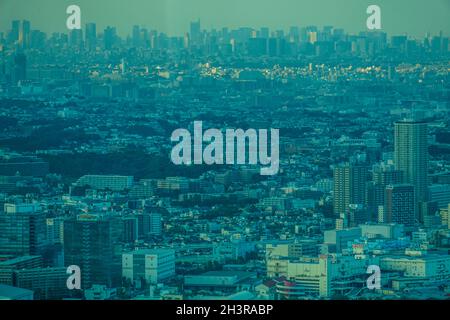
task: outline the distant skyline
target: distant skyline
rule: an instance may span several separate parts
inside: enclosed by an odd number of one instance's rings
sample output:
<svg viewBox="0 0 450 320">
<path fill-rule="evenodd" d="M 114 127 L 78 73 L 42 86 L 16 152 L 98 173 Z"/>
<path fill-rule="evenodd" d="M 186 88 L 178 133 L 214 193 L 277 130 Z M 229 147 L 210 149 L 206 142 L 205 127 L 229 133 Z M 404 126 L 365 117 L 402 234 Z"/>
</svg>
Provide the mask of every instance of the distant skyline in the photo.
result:
<svg viewBox="0 0 450 320">
<path fill-rule="evenodd" d="M 33 28 L 49 33 L 54 32 L 68 32 L 65 26 L 67 17 L 66 8 L 72 4 L 80 5 L 82 12 L 82 26 L 89 22 L 97 22 L 99 34 L 107 25 L 116 26 L 119 36 L 125 36 L 131 33 L 132 26 L 137 25 L 167 33 L 176 36 L 180 36 L 189 30 L 189 23 L 200 18 L 203 29 L 248 27 L 259 28 L 265 26 L 274 30 L 281 29 L 288 30 L 289 26 L 328 25 L 344 29 L 348 32 L 355 33 L 366 30 L 366 8 L 371 4 L 378 4 L 382 10 L 382 30 L 390 35 L 405 34 L 421 39 L 426 33 L 437 34 L 442 30 L 446 36 L 450 36 L 450 0 L 339 0 L 171 0 L 37 0 L 0 0 L 0 30 L 4 32 L 10 29 L 12 20 L 30 20 Z"/>
</svg>

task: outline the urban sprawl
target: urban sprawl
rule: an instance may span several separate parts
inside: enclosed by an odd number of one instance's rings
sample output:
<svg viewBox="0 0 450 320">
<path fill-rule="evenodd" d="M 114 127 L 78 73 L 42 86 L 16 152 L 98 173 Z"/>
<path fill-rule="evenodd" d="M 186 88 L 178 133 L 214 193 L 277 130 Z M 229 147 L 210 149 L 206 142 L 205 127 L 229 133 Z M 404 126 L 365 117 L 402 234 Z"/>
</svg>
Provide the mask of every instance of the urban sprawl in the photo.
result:
<svg viewBox="0 0 450 320">
<path fill-rule="evenodd" d="M 313 299 L 448 299 L 450 292 L 450 50 L 448 34 L 428 34 L 419 39 L 372 30 L 351 35 L 340 28 L 305 26 L 281 30 L 244 27 L 235 29 L 203 30 L 199 21 L 194 21 L 184 36 L 173 36 L 135 25 L 127 37 L 120 37 L 113 26 L 100 31 L 95 22 L 65 33 L 48 34 L 32 28 L 30 21 L 14 21 L 6 32 L 0 32 L 0 299 L 129 299 L 142 300 L 221 299 L 226 300 Z M 182 127 L 193 133 L 193 122 L 201 120 L 203 128 L 279 130 L 279 169 L 276 175 L 260 175 L 262 164 L 225 164 L 175 165 L 171 160 L 172 132 Z M 373 287 L 367 285 L 369 267 L 378 266 L 381 285 Z"/>
</svg>

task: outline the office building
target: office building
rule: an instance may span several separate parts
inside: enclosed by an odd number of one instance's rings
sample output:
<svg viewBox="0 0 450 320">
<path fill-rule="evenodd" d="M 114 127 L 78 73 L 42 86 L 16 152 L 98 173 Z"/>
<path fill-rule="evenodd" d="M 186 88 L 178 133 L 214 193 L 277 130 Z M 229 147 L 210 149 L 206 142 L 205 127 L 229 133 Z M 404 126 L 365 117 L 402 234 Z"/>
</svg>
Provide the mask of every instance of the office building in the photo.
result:
<svg viewBox="0 0 450 320">
<path fill-rule="evenodd" d="M 115 46 L 117 38 L 117 35 L 116 28 L 108 26 L 104 31 L 103 38 L 104 36 L 104 46 L 105 50 L 110 50 Z"/>
<path fill-rule="evenodd" d="M 331 246 L 335 248 L 335 252 L 339 253 L 343 251 L 342 250 L 347 248 L 349 242 L 354 240 L 360 238 L 362 234 L 360 226 L 355 228 L 350 228 L 339 230 L 326 230 L 324 233 L 324 244 Z"/>
<path fill-rule="evenodd" d="M 413 226 L 416 221 L 416 213 L 417 207 L 415 204 L 415 189 L 413 185 L 407 184 L 400 185 L 391 185 L 386 187 L 384 213 L 386 221 L 382 222 L 389 223 L 395 223 L 402 224 L 406 226 Z"/>
<path fill-rule="evenodd" d="M 146 284 L 157 284 L 175 275 L 175 251 L 171 249 L 143 249 L 122 254 L 122 276 L 132 281 L 144 280 Z"/>
<path fill-rule="evenodd" d="M 65 265 L 75 265 L 79 266 L 82 272 L 82 288 L 89 288 L 94 284 L 103 284 L 110 287 L 112 283 L 113 273 L 113 242 L 111 218 L 92 215 L 84 214 L 70 220 L 66 220 L 64 224 L 64 253 Z"/>
<path fill-rule="evenodd" d="M 137 26 L 133 26 L 132 33 L 132 45 L 135 47 L 139 47 L 142 45 L 141 36 L 141 31 L 140 27 L 136 25 Z"/>
<path fill-rule="evenodd" d="M 6 203 L 4 206 L 4 212 L 0 212 L 0 254 L 25 255 L 41 255 L 47 246 L 46 231 L 46 218 L 44 213 L 40 211 L 39 205 L 32 203 Z"/>
<path fill-rule="evenodd" d="M 379 223 L 375 224 L 366 224 L 360 225 L 362 236 L 371 239 L 377 238 L 390 239 L 398 239 L 404 236 L 404 227 L 405 226 L 393 223 L 391 224 L 386 224 Z"/>
<path fill-rule="evenodd" d="M 267 244 L 265 249 L 266 251 L 266 260 L 274 257 L 299 258 L 305 256 L 316 256 L 318 253 L 318 245 L 317 241 L 311 240 L 301 240 L 290 243 Z"/>
<path fill-rule="evenodd" d="M 157 207 L 146 207 L 144 211 L 136 216 L 138 220 L 138 237 L 141 239 L 146 239 L 151 236 L 158 236 L 162 234 L 162 216 Z"/>
<path fill-rule="evenodd" d="M 419 256 L 388 256 L 380 258 L 380 266 L 381 270 L 402 272 L 403 276 L 407 277 L 427 279 L 430 281 L 449 281 L 450 277 L 450 256 L 446 255 L 429 254 L 431 255 Z"/>
<path fill-rule="evenodd" d="M 8 259 L 4 261 L 0 261 L 0 284 L 11 285 L 15 285 L 15 277 L 14 272 L 18 270 L 30 269 L 35 268 L 43 268 L 43 260 L 41 256 L 29 256 L 25 255 L 11 259 Z"/>
<path fill-rule="evenodd" d="M 14 271 L 14 275 L 15 281 L 14 285 L 21 288 L 28 289 L 34 291 L 34 300 L 57 300 L 70 297 L 71 293 L 67 286 L 66 282 L 68 277 L 65 267 L 51 267 L 47 268 L 33 268 L 21 269 Z"/>
<path fill-rule="evenodd" d="M 49 244 L 63 244 L 64 240 L 64 222 L 65 218 L 61 217 L 56 217 L 54 218 L 47 218 L 46 221 L 47 241 L 48 239 Z"/>
<path fill-rule="evenodd" d="M 194 46 L 199 46 L 201 43 L 201 25 L 200 20 L 198 20 L 194 22 L 191 22 L 190 27 L 190 37 L 191 45 Z"/>
<path fill-rule="evenodd" d="M 8 39 L 10 43 L 14 43 L 19 40 L 20 28 L 20 21 L 18 20 L 13 20 L 12 23 L 11 30 L 9 35 L 9 39 Z"/>
<path fill-rule="evenodd" d="M 30 39 L 31 25 L 30 21 L 24 20 L 23 20 L 21 24 L 21 29 L 20 27 L 18 42 L 19 40 L 19 45 L 23 48 L 28 48 L 30 43 Z"/>
<path fill-rule="evenodd" d="M 138 218 L 135 216 L 128 216 L 122 218 L 123 227 L 122 232 L 122 241 L 126 242 L 127 243 L 133 242 L 138 240 Z"/>
<path fill-rule="evenodd" d="M 277 259 L 271 260 L 267 263 L 267 272 L 269 277 L 284 277 L 285 279 L 277 282 L 276 291 L 278 298 L 283 300 L 300 299 L 303 297 L 314 297 L 329 298 L 335 295 L 347 294 L 357 288 L 362 288 L 367 278 L 367 266 L 371 264 L 378 264 L 378 258 L 368 258 L 368 257 L 357 259 L 353 256 L 345 256 L 334 254 L 330 254 L 317 257 L 306 257 L 296 260 L 291 260 L 287 259 L 281 260 Z"/>
<path fill-rule="evenodd" d="M 89 51 L 93 51 L 96 49 L 97 43 L 97 33 L 96 24 L 94 23 L 88 23 L 86 24 L 86 28 L 85 37 L 86 47 Z"/>
<path fill-rule="evenodd" d="M 375 217 L 379 206 L 384 206 L 384 200 L 385 190 L 386 186 L 393 184 L 399 184 L 403 183 L 403 172 L 400 170 L 396 170 L 394 164 L 389 164 L 381 163 L 373 166 L 372 174 L 373 180 L 368 183 L 367 190 L 367 202 L 368 208 L 373 216 Z"/>
<path fill-rule="evenodd" d="M 404 120 L 395 123 L 395 165 L 397 170 L 403 171 L 404 175 L 404 183 L 406 183 L 414 185 L 416 196 L 416 203 L 428 201 L 428 143 L 427 138 L 428 128 L 427 123 L 413 120 Z"/>
<path fill-rule="evenodd" d="M 87 186 L 93 189 L 103 190 L 108 189 L 112 191 L 123 191 L 127 189 L 131 189 L 133 182 L 133 176 L 124 176 L 102 175 L 85 175 L 77 180 L 75 185 L 79 187 Z"/>
<path fill-rule="evenodd" d="M 350 209 L 350 204 L 365 204 L 366 190 L 366 185 L 368 173 L 367 168 L 363 166 L 343 165 L 344 166 L 339 166 L 334 169 L 334 212 L 336 216 L 340 216 L 341 213 L 349 213 Z"/>
</svg>

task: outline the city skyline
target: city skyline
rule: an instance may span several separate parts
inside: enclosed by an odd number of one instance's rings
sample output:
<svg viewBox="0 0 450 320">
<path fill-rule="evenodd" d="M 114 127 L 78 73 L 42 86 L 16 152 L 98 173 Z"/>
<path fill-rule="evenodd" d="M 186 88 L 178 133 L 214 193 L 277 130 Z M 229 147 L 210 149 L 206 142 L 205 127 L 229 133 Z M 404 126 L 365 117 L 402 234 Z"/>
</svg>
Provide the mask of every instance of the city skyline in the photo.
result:
<svg viewBox="0 0 450 320">
<path fill-rule="evenodd" d="M 243 4 L 233 0 L 226 3 L 193 0 L 183 3 L 178 0 L 132 1 L 137 5 L 125 6 L 118 0 L 105 2 L 101 0 L 94 4 L 86 1 L 63 1 L 45 0 L 39 2 L 40 10 L 36 10 L 36 5 L 21 0 L 17 1 L 4 0 L 0 5 L 0 30 L 8 31 L 12 20 L 30 20 L 35 28 L 47 33 L 68 31 L 66 27 L 66 8 L 71 4 L 80 5 L 82 14 L 82 29 L 88 22 L 96 22 L 100 31 L 111 25 L 116 27 L 120 37 L 128 35 L 134 25 L 157 30 L 173 36 L 181 36 L 188 31 L 190 22 L 198 19 L 202 20 L 202 29 L 250 27 L 256 29 L 267 27 L 273 30 L 287 30 L 292 26 L 303 26 L 316 25 L 321 27 L 330 25 L 336 28 L 342 28 L 351 33 L 357 33 L 366 30 L 366 8 L 373 3 L 366 1 L 346 0 L 342 8 L 329 0 L 295 2 L 288 0 L 277 1 L 277 8 L 268 1 L 247 1 Z M 447 35 L 450 31 L 450 23 L 446 16 L 450 7 L 450 3 L 444 0 L 434 1 L 425 5 L 417 1 L 400 0 L 393 3 L 383 0 L 377 3 L 382 9 L 382 31 L 392 35 L 406 35 L 421 39 L 426 33 L 437 34 L 441 32 Z M 240 11 L 243 15 L 235 15 Z M 142 10 L 135 10 L 139 6 Z"/>
<path fill-rule="evenodd" d="M 38 19 L 17 7 L 13 20 L 3 21 L 12 30 L 0 34 L 0 300 L 132 300 L 163 301 L 250 300 L 260 301 L 299 300 L 449 300 L 450 287 L 450 36 L 439 29 L 424 37 L 422 23 L 442 27 L 441 15 L 449 10 L 425 3 L 421 21 L 418 2 L 382 1 L 383 29 L 378 31 L 377 7 L 373 7 L 374 19 L 366 21 L 366 1 L 342 0 L 343 10 L 334 1 L 332 18 L 321 24 L 328 0 L 320 1 L 325 10 L 318 10 L 308 19 L 289 20 L 306 1 L 279 1 L 266 19 L 260 19 L 270 8 L 267 2 L 249 0 L 243 4 L 215 6 L 224 19 L 204 16 L 218 1 L 191 0 L 178 7 L 179 22 L 161 15 L 161 23 L 145 27 L 147 21 L 155 21 L 142 6 L 140 16 L 127 15 L 136 8 L 130 4 L 121 19 L 113 19 L 116 11 L 101 0 L 89 5 L 80 0 L 82 23 L 75 7 L 70 19 L 65 13 L 66 1 L 46 12 L 45 0 L 28 5 L 40 14 Z M 63 33 L 51 33 L 41 28 L 43 19 L 61 19 Z M 406 13 L 409 34 L 420 33 L 415 39 L 388 30 L 401 30 Z M 172 12 L 177 0 L 168 0 L 160 11 Z M 344 12 L 350 28 L 333 19 Z M 243 17 L 225 18 L 230 7 Z M 395 29 L 389 27 L 392 15 L 399 15 Z M 90 12 L 99 13 L 102 8 L 105 17 L 90 17 Z M 176 315 L 192 314 L 181 306 Z M 233 303 L 227 313 L 238 315 Z M 202 11 L 189 12 L 203 2 Z M 12 2 L 0 0 L 4 9 Z"/>
</svg>

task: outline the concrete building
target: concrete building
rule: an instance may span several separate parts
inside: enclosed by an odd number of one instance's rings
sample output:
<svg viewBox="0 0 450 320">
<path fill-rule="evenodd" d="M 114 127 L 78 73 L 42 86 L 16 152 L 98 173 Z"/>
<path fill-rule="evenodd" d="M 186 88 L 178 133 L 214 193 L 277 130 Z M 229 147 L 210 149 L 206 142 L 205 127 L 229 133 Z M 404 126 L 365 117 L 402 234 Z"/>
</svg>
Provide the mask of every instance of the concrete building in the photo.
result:
<svg viewBox="0 0 450 320">
<path fill-rule="evenodd" d="M 255 251 L 255 245 L 253 242 L 241 241 L 232 241 L 230 242 L 225 242 L 214 245 L 212 249 L 212 253 L 213 259 L 218 261 L 235 260 L 241 258 L 245 258 L 248 253 Z"/>
<path fill-rule="evenodd" d="M 17 270 L 30 269 L 35 268 L 39 268 L 43 266 L 43 261 L 41 256 L 21 256 L 12 259 L 8 259 L 0 262 L 0 284 L 10 285 L 14 285 L 15 281 L 14 272 Z"/>
<path fill-rule="evenodd" d="M 15 285 L 18 287 L 31 290 L 34 292 L 34 300 L 57 300 L 70 297 L 71 293 L 68 289 L 66 283 L 68 277 L 65 267 L 55 267 L 53 268 L 33 268 L 18 270 L 14 271 Z"/>
<path fill-rule="evenodd" d="M 375 238 L 379 237 L 387 239 L 396 239 L 400 238 L 404 236 L 404 226 L 397 224 L 366 224 L 358 226 L 361 228 L 362 236 L 369 238 Z"/>
<path fill-rule="evenodd" d="M 123 176 L 101 175 L 85 175 L 77 180 L 75 185 L 81 187 L 88 186 L 94 189 L 109 189 L 113 191 L 122 191 L 127 189 L 131 189 L 133 185 L 133 176 Z"/>
<path fill-rule="evenodd" d="M 63 244 L 64 242 L 64 222 L 65 218 L 59 217 L 55 217 L 57 218 L 48 218 L 46 219 L 47 239 L 50 244 Z"/>
<path fill-rule="evenodd" d="M 328 230 L 324 232 L 324 244 L 336 246 L 335 247 L 336 252 L 339 253 L 348 246 L 348 242 L 360 238 L 362 234 L 361 227 L 352 228 L 339 230 Z"/>
<path fill-rule="evenodd" d="M 41 255 L 47 244 L 46 237 L 46 223 L 45 214 L 41 212 L 37 204 L 27 203 L 13 204 L 15 203 L 6 203 L 4 206 L 4 212 L 0 212 L 0 254 L 27 255 Z"/>
<path fill-rule="evenodd" d="M 396 170 L 394 164 L 389 164 L 382 163 L 373 166 L 372 174 L 373 178 L 373 181 L 368 183 L 367 188 L 367 199 L 366 199 L 368 208 L 371 215 L 371 221 L 377 221 L 378 207 L 383 206 L 385 201 L 385 190 L 388 185 L 395 184 L 399 184 L 403 183 L 403 172 L 399 170 Z"/>
<path fill-rule="evenodd" d="M 274 257 L 299 258 L 305 256 L 317 256 L 318 252 L 318 245 L 317 241 L 311 240 L 301 240 L 303 241 L 298 241 L 290 243 L 280 244 L 266 244 L 266 260 Z"/>
<path fill-rule="evenodd" d="M 74 219 L 66 220 L 64 224 L 64 255 L 65 265 L 76 265 L 80 267 L 83 273 L 82 280 L 82 287 L 85 289 L 89 288 L 94 284 L 101 284 L 111 286 L 112 282 L 113 264 L 113 239 L 112 222 L 110 218 L 99 216 L 84 214 Z"/>
<path fill-rule="evenodd" d="M 280 299 L 297 299 L 303 297 L 316 297 L 329 298 L 336 294 L 349 294 L 362 289 L 367 276 L 367 267 L 372 264 L 378 264 L 377 258 L 363 258 L 357 259 L 353 256 L 345 256 L 334 254 L 330 255 L 322 255 L 316 258 L 306 257 L 296 260 L 278 259 L 269 260 L 267 264 L 268 277 L 283 277 L 287 280 L 277 283 L 276 293 Z"/>
<path fill-rule="evenodd" d="M 146 284 L 157 284 L 175 275 L 175 251 L 171 249 L 143 249 L 122 254 L 122 276 L 131 281 L 145 280 Z"/>
<path fill-rule="evenodd" d="M 349 213 L 351 204 L 366 204 L 366 185 L 368 173 L 367 167 L 350 165 L 345 165 L 334 168 L 334 211 L 336 217 L 343 213 Z"/>
<path fill-rule="evenodd" d="M 391 185 L 386 187 L 385 202 L 384 211 L 385 223 L 393 223 L 402 224 L 406 226 L 413 226 L 416 222 L 416 216 L 417 206 L 415 202 L 415 190 L 413 185 L 409 184 L 405 184 L 401 185 Z"/>
<path fill-rule="evenodd" d="M 402 272 L 405 277 L 425 278 L 431 281 L 443 281 L 441 280 L 449 281 L 450 277 L 450 256 L 446 255 L 427 255 L 423 256 L 389 256 L 380 258 L 380 269 L 388 271 L 395 271 Z"/>
<path fill-rule="evenodd" d="M 416 202 L 420 202 L 427 201 L 428 195 L 427 189 L 428 187 L 428 139 L 427 141 L 428 128 L 427 123 L 413 120 L 404 120 L 395 123 L 395 163 L 396 169 L 404 172 L 404 183 L 412 184 L 414 186 L 416 197 Z"/>
</svg>

